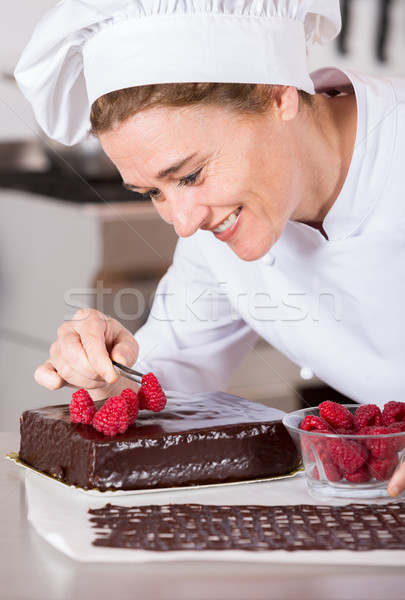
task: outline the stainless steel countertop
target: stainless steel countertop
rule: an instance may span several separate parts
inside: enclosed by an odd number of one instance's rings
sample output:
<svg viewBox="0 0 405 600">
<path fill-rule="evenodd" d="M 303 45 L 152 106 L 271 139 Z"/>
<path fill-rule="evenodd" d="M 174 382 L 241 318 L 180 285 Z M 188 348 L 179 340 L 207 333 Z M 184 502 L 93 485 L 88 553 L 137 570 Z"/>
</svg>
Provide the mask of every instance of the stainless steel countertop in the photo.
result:
<svg viewBox="0 0 405 600">
<path fill-rule="evenodd" d="M 405 596 L 405 569 L 350 566 L 288 565 L 277 564 L 204 562 L 186 563 L 182 562 L 139 564 L 100 564 L 78 563 L 59 552 L 37 535 L 26 519 L 25 472 L 1 457 L 0 469 L 0 600 L 110 600 L 114 597 L 118 600 L 245 600 L 280 599 L 321 600 L 402 600 Z M 0 433 L 0 452 L 2 457 L 9 452 L 18 450 L 19 436 L 15 433 Z"/>
</svg>

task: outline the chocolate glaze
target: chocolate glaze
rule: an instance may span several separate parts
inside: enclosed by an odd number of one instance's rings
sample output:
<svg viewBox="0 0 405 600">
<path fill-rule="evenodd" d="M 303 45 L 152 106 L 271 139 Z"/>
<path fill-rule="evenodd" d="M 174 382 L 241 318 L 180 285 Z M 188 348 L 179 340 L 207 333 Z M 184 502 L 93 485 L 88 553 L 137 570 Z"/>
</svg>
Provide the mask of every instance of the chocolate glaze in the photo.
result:
<svg viewBox="0 0 405 600">
<path fill-rule="evenodd" d="M 128 507 L 108 504 L 102 508 L 89 510 L 92 524 L 96 531 L 96 538 L 92 543 L 97 546 L 118 547 L 162 552 L 167 551 L 229 550 L 261 551 L 280 550 L 292 551 L 333 550 L 367 551 L 381 549 L 405 549 L 405 502 L 382 505 L 370 505 L 352 504 L 344 506 L 310 505 L 276 506 L 255 506 L 241 505 L 227 506 L 192 504 L 151 505 Z"/>
<path fill-rule="evenodd" d="M 110 438 L 96 431 L 92 426 L 71 424 L 68 405 L 52 406 L 24 412 L 21 418 L 20 460 L 67 483 L 86 488 L 125 490 L 182 486 L 254 479 L 286 474 L 299 466 L 299 456 L 293 442 L 281 421 L 283 412 L 233 396 L 218 392 L 197 394 L 190 399 L 178 393 L 178 399 L 170 399 L 165 410 L 158 414 L 142 411 L 135 424 L 124 433 Z"/>
</svg>

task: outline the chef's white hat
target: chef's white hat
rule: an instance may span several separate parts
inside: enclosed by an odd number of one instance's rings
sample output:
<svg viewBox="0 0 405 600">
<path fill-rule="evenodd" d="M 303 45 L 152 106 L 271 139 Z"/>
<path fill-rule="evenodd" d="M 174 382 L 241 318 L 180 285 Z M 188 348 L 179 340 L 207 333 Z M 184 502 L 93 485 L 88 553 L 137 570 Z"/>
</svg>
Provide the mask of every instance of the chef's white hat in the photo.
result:
<svg viewBox="0 0 405 600">
<path fill-rule="evenodd" d="M 39 124 L 49 136 L 66 144 L 74 144 L 84 139 L 89 128 L 90 108 L 95 99 L 106 93 L 123 88 L 154 83 L 199 82 L 258 83 L 291 85 L 314 94 L 313 84 L 308 73 L 306 52 L 315 40 L 325 44 L 337 35 L 340 28 L 339 0 L 61 0 L 38 24 L 17 65 L 15 76 L 23 93 L 32 105 Z"/>
</svg>

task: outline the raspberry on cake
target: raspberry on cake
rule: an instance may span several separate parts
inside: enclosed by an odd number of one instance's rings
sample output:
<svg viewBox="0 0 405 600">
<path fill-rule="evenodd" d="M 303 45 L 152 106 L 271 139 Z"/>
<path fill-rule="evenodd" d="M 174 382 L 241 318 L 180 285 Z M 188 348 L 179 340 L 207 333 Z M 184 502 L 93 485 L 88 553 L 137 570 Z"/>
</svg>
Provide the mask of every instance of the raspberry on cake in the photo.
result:
<svg viewBox="0 0 405 600">
<path fill-rule="evenodd" d="M 90 424 L 100 432 L 110 436 L 125 432 L 127 428 L 135 423 L 140 408 L 159 412 L 164 409 L 167 399 L 156 377 L 152 372 L 142 376 L 142 383 L 138 394 L 130 388 L 124 389 L 119 396 L 109 398 L 98 411 L 87 390 L 81 389 L 74 393 L 70 405 L 71 422 L 75 423 Z"/>
<path fill-rule="evenodd" d="M 154 412 L 159 412 L 163 410 L 166 404 L 167 400 L 166 396 L 156 376 L 151 372 L 144 375 L 143 374 L 141 386 L 138 392 L 139 405 L 140 409 L 152 410 Z"/>
<path fill-rule="evenodd" d="M 87 391 L 83 389 L 80 389 L 73 393 L 72 398 L 70 405 L 70 409 L 71 419 L 73 423 L 90 424 L 92 421 L 97 409 L 94 402 Z"/>
<path fill-rule="evenodd" d="M 127 403 L 128 417 L 128 424 L 130 425 L 134 424 L 138 415 L 139 411 L 139 404 L 138 397 L 135 391 L 130 388 L 127 388 L 122 391 L 120 395 L 125 399 Z"/>
<path fill-rule="evenodd" d="M 105 435 L 112 436 L 125 432 L 129 425 L 127 403 L 126 399 L 120 396 L 116 396 L 108 399 L 100 410 L 96 412 L 91 425 L 98 431 L 104 433 Z"/>
</svg>

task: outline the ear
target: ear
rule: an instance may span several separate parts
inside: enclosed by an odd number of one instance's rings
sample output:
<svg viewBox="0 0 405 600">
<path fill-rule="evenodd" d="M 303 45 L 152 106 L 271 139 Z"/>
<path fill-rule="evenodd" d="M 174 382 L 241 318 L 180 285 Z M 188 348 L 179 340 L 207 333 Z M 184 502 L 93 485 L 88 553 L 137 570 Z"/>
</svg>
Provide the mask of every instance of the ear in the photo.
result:
<svg viewBox="0 0 405 600">
<path fill-rule="evenodd" d="M 287 86 L 284 90 L 282 94 L 277 98 L 274 106 L 275 112 L 278 116 L 280 120 L 285 121 L 289 121 L 295 118 L 298 112 L 299 104 L 299 100 L 298 93 L 296 88 L 292 86 Z"/>
</svg>

